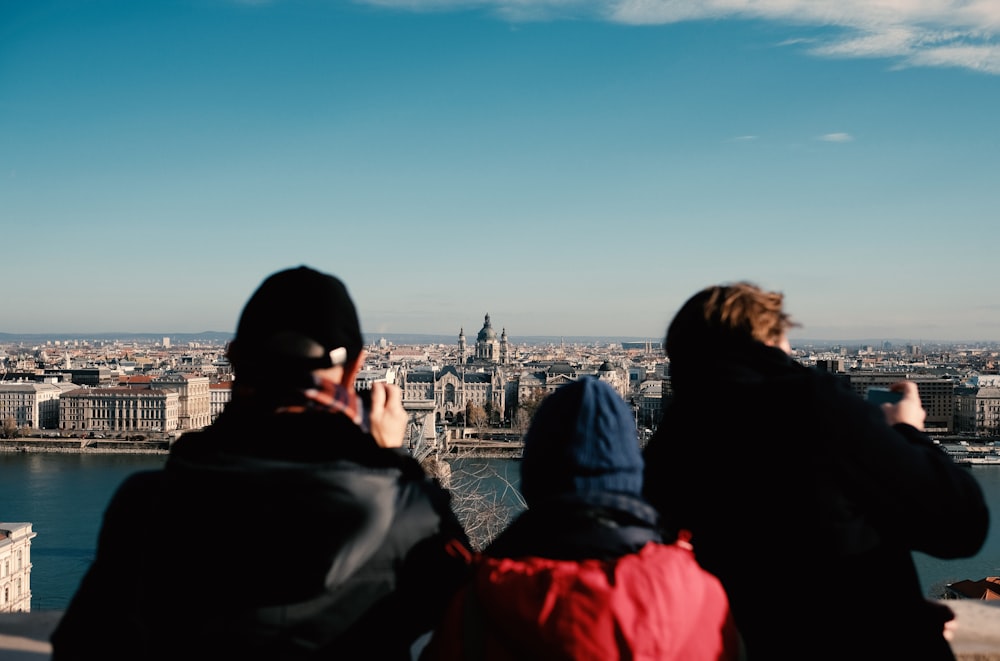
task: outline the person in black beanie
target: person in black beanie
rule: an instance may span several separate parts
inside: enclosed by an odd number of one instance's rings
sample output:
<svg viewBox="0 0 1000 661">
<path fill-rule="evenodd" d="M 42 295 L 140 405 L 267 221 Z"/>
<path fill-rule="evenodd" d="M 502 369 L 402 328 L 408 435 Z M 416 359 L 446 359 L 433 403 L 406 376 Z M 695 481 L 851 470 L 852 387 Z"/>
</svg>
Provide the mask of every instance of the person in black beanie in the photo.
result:
<svg viewBox="0 0 1000 661">
<path fill-rule="evenodd" d="M 617 391 L 596 377 L 586 376 L 553 392 L 541 403 L 524 438 L 520 488 L 528 508 L 475 559 L 472 579 L 456 596 L 421 657 L 422 661 L 485 659 L 490 661 L 634 659 L 638 661 L 731 661 L 739 658 L 742 647 L 719 581 L 699 567 L 687 539 L 662 539 L 656 511 L 641 498 L 643 463 L 632 413 Z"/>
<path fill-rule="evenodd" d="M 235 375 L 232 400 L 212 426 L 184 434 L 171 448 L 164 469 L 134 474 L 119 487 L 105 513 L 95 558 L 51 638 L 54 661 L 81 659 L 309 659 L 410 659 L 413 643 L 435 625 L 452 592 L 466 575 L 470 542 L 451 509 L 448 494 L 402 447 L 408 419 L 398 386 L 375 382 L 368 406 L 355 393 L 354 380 L 364 361 L 363 340 L 355 307 L 341 280 L 303 265 L 276 273 L 265 279 L 246 304 L 228 351 Z"/>
</svg>

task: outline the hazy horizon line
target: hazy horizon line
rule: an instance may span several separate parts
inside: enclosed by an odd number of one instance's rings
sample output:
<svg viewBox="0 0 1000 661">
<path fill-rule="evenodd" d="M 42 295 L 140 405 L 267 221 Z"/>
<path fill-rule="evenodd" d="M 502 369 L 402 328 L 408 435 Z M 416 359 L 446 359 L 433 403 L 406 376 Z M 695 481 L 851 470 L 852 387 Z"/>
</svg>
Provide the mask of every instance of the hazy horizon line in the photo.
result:
<svg viewBox="0 0 1000 661">
<path fill-rule="evenodd" d="M 98 332 L 40 332 L 22 333 L 0 332 L 0 343 L 32 341 L 83 341 L 90 340 L 113 341 L 155 340 L 165 338 L 181 343 L 200 340 L 204 341 L 227 342 L 234 336 L 234 332 L 212 331 L 183 332 L 118 331 L 102 331 Z M 904 336 L 882 337 L 843 338 L 791 338 L 793 347 L 815 345 L 880 345 L 887 342 L 894 345 L 904 344 L 919 345 L 989 345 L 1000 344 L 1000 340 L 977 339 L 969 340 L 916 339 Z M 656 347 L 662 347 L 663 338 L 637 335 L 610 335 L 606 334 L 586 335 L 537 334 L 508 336 L 508 340 L 512 345 L 533 344 L 586 343 L 590 344 L 626 342 L 631 343 L 642 343 L 647 342 Z M 367 345 L 376 344 L 382 339 L 395 344 L 457 344 L 457 335 L 453 333 L 373 333 L 362 331 Z M 466 342 L 471 347 L 475 345 L 475 338 Z"/>
</svg>

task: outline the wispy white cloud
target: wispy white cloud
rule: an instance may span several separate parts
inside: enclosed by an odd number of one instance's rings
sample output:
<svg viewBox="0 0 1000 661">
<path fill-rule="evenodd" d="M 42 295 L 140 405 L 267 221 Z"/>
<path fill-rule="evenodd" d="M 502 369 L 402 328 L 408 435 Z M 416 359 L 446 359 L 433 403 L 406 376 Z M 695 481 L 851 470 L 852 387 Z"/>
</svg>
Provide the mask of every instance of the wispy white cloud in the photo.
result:
<svg viewBox="0 0 1000 661">
<path fill-rule="evenodd" d="M 532 20 L 586 17 L 626 24 L 649 25 L 708 19 L 758 19 L 784 22 L 804 26 L 823 26 L 839 28 L 823 41 L 788 40 L 785 45 L 802 45 L 814 56 L 853 58 L 889 58 L 899 67 L 959 67 L 1000 76 L 1000 3 L 996 0 L 356 0 L 371 5 L 408 10 L 481 9 L 491 10 L 511 20 Z"/>
<path fill-rule="evenodd" d="M 754 135 L 743 135 L 741 136 L 737 136 L 730 139 L 731 142 L 746 142 L 758 140 L 758 136 Z"/>
<path fill-rule="evenodd" d="M 847 133 L 841 132 L 837 132 L 833 133 L 830 133 L 819 136 L 818 140 L 829 142 L 849 142 L 854 140 L 853 136 Z"/>
</svg>

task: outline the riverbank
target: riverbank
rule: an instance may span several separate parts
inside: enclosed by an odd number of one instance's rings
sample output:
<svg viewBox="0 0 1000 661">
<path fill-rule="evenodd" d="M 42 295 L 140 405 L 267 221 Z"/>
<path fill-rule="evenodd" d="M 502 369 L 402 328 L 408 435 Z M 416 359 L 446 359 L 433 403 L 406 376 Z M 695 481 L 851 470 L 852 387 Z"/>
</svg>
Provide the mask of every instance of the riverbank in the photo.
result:
<svg viewBox="0 0 1000 661">
<path fill-rule="evenodd" d="M 130 454 L 169 454 L 170 440 L 129 441 L 108 439 L 61 439 L 30 437 L 13 439 L 0 439 L 0 451 L 9 453 L 22 452 L 101 454 L 113 453 Z M 520 459 L 523 447 L 522 443 L 512 443 L 500 444 L 487 442 L 463 441 L 462 443 L 452 444 L 448 452 L 438 453 L 440 458 L 448 461 L 465 458 L 496 459 Z"/>
<path fill-rule="evenodd" d="M 107 439 L 60 439 L 26 437 L 13 439 L 0 439 L 0 452 L 59 453 L 105 454 L 113 453 L 132 454 L 167 454 L 169 450 L 169 440 L 124 441 Z"/>
</svg>

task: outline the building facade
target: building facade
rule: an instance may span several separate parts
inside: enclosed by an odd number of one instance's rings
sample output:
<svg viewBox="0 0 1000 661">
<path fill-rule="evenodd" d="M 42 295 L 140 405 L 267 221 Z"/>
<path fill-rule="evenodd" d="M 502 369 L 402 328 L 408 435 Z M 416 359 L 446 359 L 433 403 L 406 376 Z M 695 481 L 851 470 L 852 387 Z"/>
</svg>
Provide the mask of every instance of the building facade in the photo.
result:
<svg viewBox="0 0 1000 661">
<path fill-rule="evenodd" d="M 212 383 L 209 385 L 210 399 L 210 418 L 213 423 L 220 414 L 221 414 L 227 404 L 231 401 L 232 393 L 232 381 L 224 381 L 217 383 Z"/>
<path fill-rule="evenodd" d="M 31 564 L 31 540 L 36 536 L 31 523 L 0 523 L 0 612 L 31 612 L 31 589 L 30 584 Z"/>
<path fill-rule="evenodd" d="M 490 315 L 487 313 L 484 318 L 484 323 L 477 335 L 476 344 L 474 348 L 474 356 L 466 357 L 466 340 L 464 334 L 464 330 L 460 330 L 458 342 L 460 363 L 491 364 L 509 364 L 512 358 L 505 327 L 499 337 L 498 337 L 491 323 Z"/>
<path fill-rule="evenodd" d="M 62 389 L 51 383 L 17 383 L 1 382 L 0 387 L 0 424 L 10 421 L 19 428 L 57 429 L 59 421 L 59 400 Z"/>
<path fill-rule="evenodd" d="M 178 393 L 178 430 L 185 431 L 200 429 L 210 424 L 212 419 L 211 407 L 210 381 L 209 377 L 177 372 L 172 372 L 153 378 L 150 382 L 151 388 L 172 391 Z"/>
<path fill-rule="evenodd" d="M 470 404 L 479 406 L 503 421 L 507 407 L 507 394 L 504 385 L 504 372 L 498 368 L 475 370 L 468 370 L 461 366 L 450 365 L 438 370 L 402 370 L 400 374 L 404 405 L 408 402 L 429 401 L 434 403 L 434 417 L 437 422 L 451 422 L 460 414 L 464 418 L 466 407 Z"/>
<path fill-rule="evenodd" d="M 655 430 L 659 423 L 662 413 L 662 380 L 652 379 L 643 382 L 631 398 L 632 404 L 636 413 L 636 425 L 641 430 L 646 429 Z"/>
<path fill-rule="evenodd" d="M 963 388 L 957 389 L 955 397 L 955 431 L 980 436 L 1000 436 L 1000 387 L 992 386 Z"/>
<path fill-rule="evenodd" d="M 942 435 L 954 432 L 955 416 L 955 383 L 948 379 L 909 373 L 871 372 L 851 372 L 848 376 L 852 388 L 860 397 L 865 397 L 869 387 L 886 387 L 898 381 L 911 380 L 917 384 L 922 405 L 927 413 L 925 424 L 926 431 L 933 435 Z"/>
<path fill-rule="evenodd" d="M 59 401 L 59 428 L 70 435 L 75 432 L 122 433 L 133 433 L 138 434 L 176 431 L 178 427 L 179 397 L 178 392 L 148 388 L 115 387 L 111 388 L 86 388 L 74 390 L 64 394 Z"/>
</svg>

